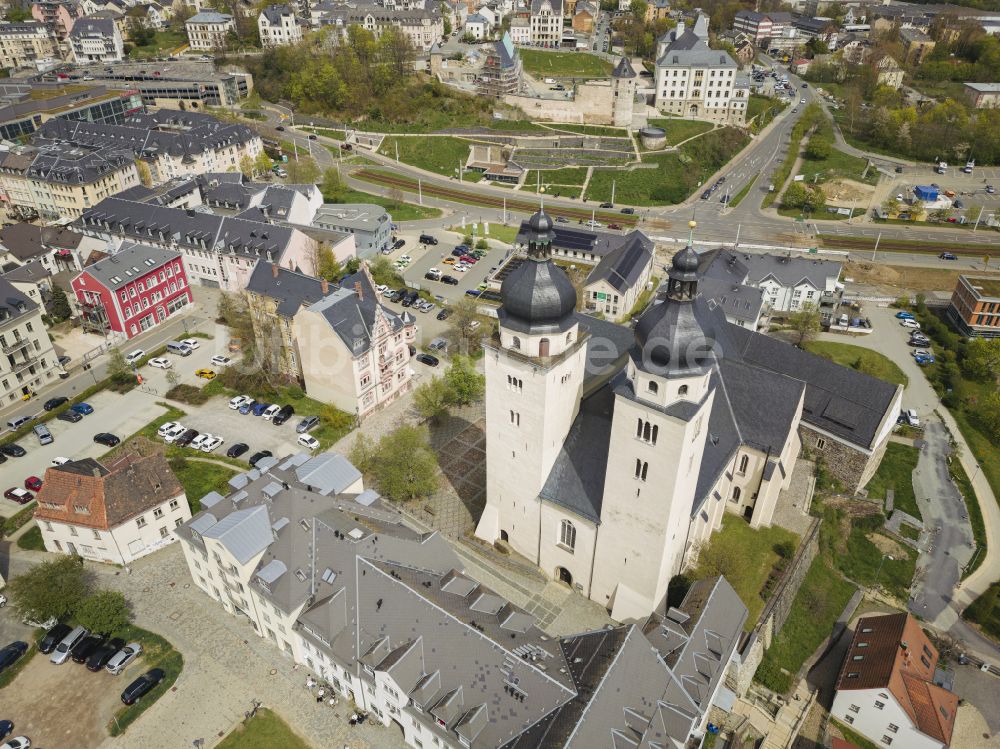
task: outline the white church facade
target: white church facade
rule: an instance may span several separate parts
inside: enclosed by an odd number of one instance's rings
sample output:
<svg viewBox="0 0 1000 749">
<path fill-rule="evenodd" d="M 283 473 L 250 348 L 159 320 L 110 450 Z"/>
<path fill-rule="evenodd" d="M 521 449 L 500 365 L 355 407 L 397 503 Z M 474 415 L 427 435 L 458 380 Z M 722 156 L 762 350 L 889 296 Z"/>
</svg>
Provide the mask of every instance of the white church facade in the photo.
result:
<svg viewBox="0 0 1000 749">
<path fill-rule="evenodd" d="M 723 310 L 699 293 L 698 255 L 690 245 L 674 257 L 667 284 L 633 330 L 577 314 L 575 288 L 551 258 L 552 220 L 541 211 L 529 221 L 528 258 L 503 281 L 498 334 L 486 346 L 487 504 L 475 533 L 488 542 L 503 540 L 550 575 L 605 606 L 618 621 L 646 616 L 665 597 L 668 583 L 720 525 L 725 511 L 738 513 L 754 527 L 770 525 L 781 489 L 787 487 L 805 436 L 828 428 L 831 442 L 858 455 L 857 471 L 872 475 L 900 409 L 901 389 L 768 338 L 793 353 L 784 363 L 757 339 L 761 334 L 727 323 Z M 836 416 L 854 423 L 853 432 L 834 422 Z"/>
</svg>

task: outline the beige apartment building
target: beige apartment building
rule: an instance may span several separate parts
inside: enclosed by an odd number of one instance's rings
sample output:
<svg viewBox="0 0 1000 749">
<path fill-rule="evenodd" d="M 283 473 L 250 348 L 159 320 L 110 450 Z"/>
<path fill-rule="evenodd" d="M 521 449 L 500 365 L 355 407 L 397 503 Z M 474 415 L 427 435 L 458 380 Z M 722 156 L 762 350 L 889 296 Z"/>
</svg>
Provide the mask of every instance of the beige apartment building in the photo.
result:
<svg viewBox="0 0 1000 749">
<path fill-rule="evenodd" d="M 36 392 L 56 378 L 61 368 L 42 320 L 44 309 L 6 279 L 0 278 L 0 406 L 10 405 Z"/>
<path fill-rule="evenodd" d="M 191 49 L 207 51 L 225 49 L 227 42 L 228 34 L 235 31 L 235 23 L 232 15 L 210 11 L 202 11 L 189 19 L 185 25 Z"/>
<path fill-rule="evenodd" d="M 26 21 L 17 23 L 0 23 L 0 68 L 14 69 L 35 67 L 37 61 L 57 59 L 57 47 L 54 39 L 44 24 L 34 21 Z"/>
</svg>

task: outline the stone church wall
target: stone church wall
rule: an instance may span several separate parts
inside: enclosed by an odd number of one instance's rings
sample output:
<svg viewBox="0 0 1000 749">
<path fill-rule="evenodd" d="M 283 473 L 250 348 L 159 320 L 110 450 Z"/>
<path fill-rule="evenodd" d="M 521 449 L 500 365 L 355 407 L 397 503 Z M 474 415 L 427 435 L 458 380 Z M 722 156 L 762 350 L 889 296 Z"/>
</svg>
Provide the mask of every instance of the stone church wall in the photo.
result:
<svg viewBox="0 0 1000 749">
<path fill-rule="evenodd" d="M 811 455 L 821 457 L 824 468 L 830 476 L 840 482 L 847 493 L 853 493 L 859 490 L 870 478 L 876 469 L 884 451 L 884 446 L 874 455 L 870 456 L 861 451 L 813 430 L 805 422 L 800 422 L 799 431 L 803 446 Z M 824 440 L 823 448 L 818 447 L 819 440 Z"/>
</svg>

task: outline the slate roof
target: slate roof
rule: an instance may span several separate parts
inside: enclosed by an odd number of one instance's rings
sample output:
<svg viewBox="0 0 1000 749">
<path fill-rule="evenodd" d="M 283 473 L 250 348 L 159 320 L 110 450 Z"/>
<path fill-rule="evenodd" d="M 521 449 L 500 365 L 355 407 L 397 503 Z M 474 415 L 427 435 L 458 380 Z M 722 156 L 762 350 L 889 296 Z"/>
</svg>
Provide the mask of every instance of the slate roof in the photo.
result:
<svg viewBox="0 0 1000 749">
<path fill-rule="evenodd" d="M 102 18 L 92 15 L 75 21 L 70 32 L 70 38 L 74 40 L 95 36 L 110 37 L 114 36 L 116 28 L 114 20 L 110 18 Z"/>
<path fill-rule="evenodd" d="M 340 280 L 340 287 L 309 309 L 320 314 L 355 357 L 370 349 L 372 342 L 372 332 L 380 318 L 392 329 L 399 329 L 408 324 L 392 310 L 382 305 L 367 270 L 363 269 Z"/>
<path fill-rule="evenodd" d="M 262 11 L 260 15 L 264 17 L 270 25 L 280 26 L 282 22 L 282 17 L 289 16 L 294 18 L 294 14 L 290 6 L 286 4 L 274 4 L 266 6 Z"/>
<path fill-rule="evenodd" d="M 115 290 L 130 283 L 156 269 L 181 259 L 181 254 L 175 251 L 149 245 L 131 243 L 122 245 L 119 251 L 85 268 L 81 275 L 88 274 L 93 277 L 108 289 Z"/>
<path fill-rule="evenodd" d="M 0 276 L 0 324 L 4 324 L 21 316 L 33 313 L 38 309 L 38 305 L 4 278 Z"/>
<path fill-rule="evenodd" d="M 226 23 L 233 20 L 233 16 L 229 14 L 221 13 L 213 11 L 201 11 L 187 20 L 186 24 L 199 23 Z"/>
<path fill-rule="evenodd" d="M 66 227 L 51 227 L 41 226 L 25 222 L 20 222 L 0 229 L 0 244 L 7 248 L 19 260 L 26 261 L 45 254 L 52 249 L 76 249 L 84 236 Z"/>
<path fill-rule="evenodd" d="M 141 456 L 129 454 L 106 466 L 93 459 L 86 459 L 47 469 L 42 487 L 37 496 L 38 503 L 34 515 L 36 519 L 53 521 L 102 530 L 112 529 L 133 518 L 184 494 L 183 488 L 162 455 Z"/>
<path fill-rule="evenodd" d="M 43 266 L 40 260 L 32 260 L 26 264 L 12 268 L 3 272 L 3 278 L 13 282 L 23 282 L 38 283 L 52 276 L 47 269 Z"/>
<path fill-rule="evenodd" d="M 42 134 L 40 128 L 34 139 L 37 150 L 31 163 L 26 172 L 29 178 L 60 184 L 85 184 L 107 177 L 110 173 L 130 167 L 134 161 L 134 156 L 128 149 L 120 146 L 103 143 L 92 145 L 81 145 L 70 142 L 54 141 Z M 67 122 L 58 118 L 53 118 L 47 122 Z"/>
<path fill-rule="evenodd" d="M 721 68 L 737 68 L 737 64 L 726 50 L 712 50 L 709 46 L 705 17 L 700 14 L 693 27 L 688 27 L 681 21 L 675 29 L 667 32 L 664 37 L 667 42 L 664 52 L 656 62 L 656 66 L 667 66 Z"/>
<path fill-rule="evenodd" d="M 551 230 L 554 235 L 552 242 L 553 249 L 563 251 L 575 251 L 591 254 L 601 258 L 623 245 L 633 241 L 637 235 L 647 241 L 651 241 L 645 234 L 638 230 L 634 230 L 625 234 L 614 232 L 599 232 L 581 228 L 572 228 L 566 224 L 554 223 Z M 526 245 L 531 234 L 528 220 L 523 220 L 520 226 L 514 244 Z"/>
<path fill-rule="evenodd" d="M 636 74 L 628 58 L 623 56 L 619 61 L 612 73 L 612 77 L 619 78 L 635 78 Z"/>
<path fill-rule="evenodd" d="M 541 11 L 544 4 L 550 5 L 554 15 L 560 16 L 564 15 L 563 10 L 563 4 L 562 0 L 531 0 L 531 15 L 538 15 Z"/>
<path fill-rule="evenodd" d="M 843 267 L 842 262 L 809 257 L 746 253 L 734 253 L 727 251 L 719 257 L 735 256 L 747 269 L 747 277 L 752 285 L 757 285 L 769 278 L 773 278 L 785 286 L 795 286 L 805 281 L 817 288 L 824 289 L 829 278 L 838 279 Z"/>
<path fill-rule="evenodd" d="M 623 294 L 637 283 L 652 263 L 654 242 L 642 232 L 634 231 L 628 234 L 625 242 L 605 255 L 587 277 L 587 284 L 604 281 Z"/>
<path fill-rule="evenodd" d="M 268 297 L 277 301 L 276 311 L 278 315 L 289 318 L 295 315 L 303 305 L 313 304 L 323 298 L 322 281 L 318 278 L 294 271 L 266 262 L 259 262 L 247 282 L 246 291 Z M 277 278 L 273 273 L 277 267 Z M 332 285 L 327 289 L 336 287 Z"/>
</svg>

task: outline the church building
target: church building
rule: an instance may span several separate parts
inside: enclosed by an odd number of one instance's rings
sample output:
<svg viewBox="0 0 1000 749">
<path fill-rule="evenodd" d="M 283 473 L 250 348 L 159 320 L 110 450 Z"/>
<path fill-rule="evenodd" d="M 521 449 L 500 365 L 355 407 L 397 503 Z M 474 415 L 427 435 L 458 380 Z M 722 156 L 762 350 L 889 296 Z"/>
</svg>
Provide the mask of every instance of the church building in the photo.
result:
<svg viewBox="0 0 1000 749">
<path fill-rule="evenodd" d="M 737 513 L 754 527 L 770 526 L 780 491 L 788 486 L 804 440 L 813 456 L 835 449 L 842 465 L 828 467 L 849 487 L 863 486 L 877 467 L 900 410 L 902 388 L 836 364 L 727 321 L 725 311 L 699 291 L 699 257 L 690 243 L 674 256 L 666 284 L 632 330 L 576 312 L 577 294 L 567 275 L 552 261 L 553 221 L 542 210 L 529 220 L 526 259 L 502 282 L 498 332 L 486 345 L 487 503 L 475 533 L 490 543 L 501 539 L 552 576 L 607 607 L 617 621 L 647 616 L 664 597 L 669 580 L 695 558 L 698 546 L 720 527 L 724 512 Z"/>
</svg>

